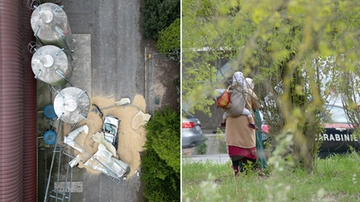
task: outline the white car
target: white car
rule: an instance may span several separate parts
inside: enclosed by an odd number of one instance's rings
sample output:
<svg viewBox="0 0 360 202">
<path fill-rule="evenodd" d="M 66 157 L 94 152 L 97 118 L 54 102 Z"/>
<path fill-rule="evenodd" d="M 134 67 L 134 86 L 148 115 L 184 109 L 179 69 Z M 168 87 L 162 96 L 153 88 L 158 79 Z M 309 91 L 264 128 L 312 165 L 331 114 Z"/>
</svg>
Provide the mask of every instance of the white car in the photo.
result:
<svg viewBox="0 0 360 202">
<path fill-rule="evenodd" d="M 118 130 L 120 122 L 120 120 L 116 117 L 109 115 L 107 115 L 104 120 L 102 127 L 102 132 L 104 133 L 104 137 L 106 141 L 112 144 L 117 150 L 118 142 Z"/>
</svg>

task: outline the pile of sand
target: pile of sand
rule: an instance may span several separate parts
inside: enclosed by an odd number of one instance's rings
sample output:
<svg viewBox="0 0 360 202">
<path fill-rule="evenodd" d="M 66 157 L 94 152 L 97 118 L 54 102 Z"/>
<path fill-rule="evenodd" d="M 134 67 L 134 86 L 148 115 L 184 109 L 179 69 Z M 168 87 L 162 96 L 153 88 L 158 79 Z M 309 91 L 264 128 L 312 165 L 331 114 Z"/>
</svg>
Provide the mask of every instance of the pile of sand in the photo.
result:
<svg viewBox="0 0 360 202">
<path fill-rule="evenodd" d="M 140 95 L 136 95 L 130 105 L 117 106 L 102 110 L 103 118 L 101 119 L 98 113 L 91 110 L 95 107 L 90 105 L 90 112 L 89 112 L 86 120 L 80 122 L 77 127 L 81 126 L 85 124 L 87 125 L 89 129 L 88 134 L 81 132 L 74 141 L 83 147 L 86 151 L 80 152 L 81 162 L 79 164 L 79 168 L 84 168 L 83 163 L 87 161 L 90 157 L 89 152 L 92 156 L 97 150 L 99 143 L 95 142 L 92 136 L 97 132 L 101 131 L 101 127 L 103 123 L 103 120 L 106 115 L 112 115 L 118 118 L 120 122 L 118 133 L 118 143 L 117 154 L 121 157 L 119 158 L 130 166 L 131 170 L 128 176 L 129 177 L 133 176 L 140 165 L 140 153 L 143 149 L 146 139 L 146 133 L 143 124 L 147 122 L 142 115 L 146 108 L 145 99 Z M 114 105 L 115 100 L 110 98 L 96 97 L 91 98 L 91 104 L 95 104 L 102 108 Z M 64 129 L 64 134 L 66 135 L 70 132 L 70 128 L 67 125 Z M 88 171 L 95 173 L 100 173 L 98 172 L 87 168 Z M 146 114 L 144 116 L 149 118 L 150 115 Z M 79 152 L 75 151 L 75 157 Z"/>
</svg>

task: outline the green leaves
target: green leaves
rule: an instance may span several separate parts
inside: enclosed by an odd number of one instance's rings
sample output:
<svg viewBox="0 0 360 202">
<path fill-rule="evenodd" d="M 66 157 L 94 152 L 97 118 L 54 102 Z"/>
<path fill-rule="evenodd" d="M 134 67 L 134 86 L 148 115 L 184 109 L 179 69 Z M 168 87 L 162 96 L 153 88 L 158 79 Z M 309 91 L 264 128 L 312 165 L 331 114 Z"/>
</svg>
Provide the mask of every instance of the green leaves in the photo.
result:
<svg viewBox="0 0 360 202">
<path fill-rule="evenodd" d="M 180 17 L 180 0 L 145 0 L 145 5 L 143 11 L 144 21 L 142 25 L 145 31 L 144 36 L 145 38 L 149 37 L 153 39 L 157 40 L 159 36 L 159 32 L 170 25 L 176 19 Z"/>
<path fill-rule="evenodd" d="M 255 91 L 262 102 L 264 112 L 269 110 L 273 116 L 266 120 L 273 128 L 274 134 L 278 134 L 284 130 L 299 128 L 296 137 L 304 137 L 308 140 L 304 147 L 299 140 L 296 144 L 299 156 L 295 160 L 303 162 L 311 170 L 311 163 L 305 163 L 306 159 L 302 159 L 301 152 L 306 151 L 313 157 L 315 151 L 313 142 L 316 132 L 316 127 L 305 127 L 309 120 L 315 125 L 319 124 L 316 115 L 316 109 L 320 109 L 330 95 L 342 95 L 346 103 L 360 102 L 360 94 L 353 89 L 360 89 L 359 81 L 360 35 L 359 27 L 360 23 L 360 2 L 344 0 L 326 0 L 274 1 L 268 0 L 240 1 L 232 0 L 225 2 L 208 0 L 201 3 L 183 7 L 183 29 L 187 31 L 182 33 L 183 53 L 183 88 L 183 102 L 190 103 L 193 108 L 209 113 L 209 106 L 214 105 L 209 96 L 213 90 L 225 84 L 224 82 L 220 83 L 216 80 L 214 75 L 224 64 L 218 65 L 219 61 L 235 59 L 236 64 L 231 66 L 231 71 L 241 70 L 255 81 Z M 194 13 L 205 8 L 211 8 L 207 15 L 199 17 Z M 353 116 L 356 123 L 360 123 L 359 116 Z M 208 47 L 207 51 L 197 51 L 204 47 Z M 289 121 L 294 124 L 286 125 Z M 311 103 L 308 97 L 313 98 Z M 187 4 L 192 1 L 186 0 Z M 226 48 L 226 58 L 224 53 Z M 196 87 L 201 84 L 201 88 Z"/>
<path fill-rule="evenodd" d="M 169 58 L 174 60 L 178 62 L 180 62 L 180 20 L 178 17 L 170 26 L 160 31 L 159 36 L 159 38 L 156 44 L 156 45 L 160 52 L 165 53 L 168 57 Z"/>
<path fill-rule="evenodd" d="M 147 140 L 144 146 L 145 150 L 142 159 L 141 165 L 143 170 L 141 178 L 144 184 L 144 195 L 148 201 L 180 201 L 180 121 L 180 117 L 179 113 L 168 108 L 161 111 L 155 111 L 154 115 L 150 120 L 145 127 L 147 134 L 146 133 Z"/>
<path fill-rule="evenodd" d="M 147 123 L 146 127 L 147 135 L 147 142 L 145 146 L 147 148 L 151 147 L 157 154 L 160 158 L 166 162 L 168 166 L 172 167 L 175 172 L 180 172 L 180 152 L 180 115 L 176 112 L 168 108 L 160 112 L 157 110 L 151 120 Z"/>
</svg>

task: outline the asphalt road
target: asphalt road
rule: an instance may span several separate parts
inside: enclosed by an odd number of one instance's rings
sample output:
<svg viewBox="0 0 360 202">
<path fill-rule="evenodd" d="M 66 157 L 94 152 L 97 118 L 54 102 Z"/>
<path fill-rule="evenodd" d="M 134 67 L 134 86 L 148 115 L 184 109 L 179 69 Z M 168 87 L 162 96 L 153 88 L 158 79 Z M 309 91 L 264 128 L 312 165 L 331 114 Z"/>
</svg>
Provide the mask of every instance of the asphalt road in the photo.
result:
<svg viewBox="0 0 360 202">
<path fill-rule="evenodd" d="M 123 97 L 128 97 L 132 100 L 136 94 L 145 96 L 144 85 L 145 87 L 144 55 L 141 44 L 141 34 L 139 33 L 140 3 L 138 0 L 131 1 L 123 0 L 78 0 L 74 1 L 70 0 L 63 0 L 64 9 L 67 14 L 70 26 L 73 34 L 91 34 L 91 67 L 91 96 L 113 97 L 117 100 Z M 105 175 L 92 175 L 79 169 L 79 172 L 74 173 L 74 179 L 83 180 L 83 194 L 72 194 L 72 201 L 101 202 L 106 201 L 122 201 L 126 202 L 131 201 L 138 201 L 137 196 L 140 184 L 139 178 L 135 176 L 122 183 L 118 184 L 113 182 Z"/>
<path fill-rule="evenodd" d="M 144 51 L 141 47 L 142 38 L 139 30 L 140 8 L 140 4 L 139 0 L 132 1 L 120 0 L 95 0 L 79 0 L 75 1 L 67 0 L 63 0 L 64 9 L 68 16 L 71 29 L 73 34 L 91 34 L 91 52 L 92 56 L 91 60 L 92 66 L 92 96 L 115 97 L 117 100 L 123 97 L 128 97 L 131 99 L 137 94 L 145 95 L 144 86 L 145 76 L 144 65 Z"/>
</svg>

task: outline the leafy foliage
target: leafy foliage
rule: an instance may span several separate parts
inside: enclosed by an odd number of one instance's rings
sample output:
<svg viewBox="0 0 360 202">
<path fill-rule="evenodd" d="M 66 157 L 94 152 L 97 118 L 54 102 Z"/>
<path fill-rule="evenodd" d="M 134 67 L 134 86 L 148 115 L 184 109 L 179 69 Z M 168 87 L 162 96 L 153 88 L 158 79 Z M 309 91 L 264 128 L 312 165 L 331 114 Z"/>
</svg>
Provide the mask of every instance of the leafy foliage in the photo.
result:
<svg viewBox="0 0 360 202">
<path fill-rule="evenodd" d="M 359 42 L 360 33 L 358 27 L 360 23 L 360 18 L 357 14 L 360 9 L 360 2 L 344 0 L 292 1 L 275 1 L 268 0 L 244 1 L 232 0 L 227 2 L 211 0 L 204 0 L 197 2 L 189 0 L 183 0 L 183 30 L 182 34 L 183 54 L 183 92 L 183 103 L 193 108 L 209 113 L 208 107 L 215 102 L 211 102 L 211 93 L 215 88 L 223 88 L 225 81 L 215 74 L 221 67 L 215 65 L 217 61 L 227 58 L 234 61 L 230 65 L 229 71 L 225 72 L 224 78 L 229 78 L 235 70 L 239 70 L 249 77 L 253 78 L 256 92 L 261 101 L 265 120 L 272 128 L 271 133 L 275 136 L 279 134 L 292 134 L 291 147 L 295 153 L 294 162 L 300 162 L 308 169 L 312 169 L 312 162 L 315 157 L 316 145 L 315 138 L 321 128 L 318 113 L 330 96 L 342 95 L 351 108 L 352 112 L 356 112 L 356 104 L 350 104 L 359 101 L 359 82 L 357 82 L 359 73 L 358 67 L 360 57 Z M 359 123 L 358 114 L 352 121 Z M 207 51 L 198 51 L 205 47 Z"/>
<path fill-rule="evenodd" d="M 143 26 L 145 30 L 144 36 L 145 38 L 149 37 L 155 40 L 159 39 L 159 32 L 173 23 L 175 19 L 180 18 L 180 0 L 144 0 L 145 2 L 144 8 L 143 12 L 144 18 Z"/>
<path fill-rule="evenodd" d="M 180 117 L 179 113 L 167 108 L 161 111 L 156 111 L 153 117 L 146 125 L 147 136 L 147 140 L 144 146 L 145 150 L 143 154 L 141 165 L 142 165 L 142 174 L 141 179 L 144 185 L 144 196 L 149 201 L 180 201 L 180 122 L 179 124 Z"/>
<path fill-rule="evenodd" d="M 159 51 L 166 54 L 168 58 L 172 59 L 178 62 L 180 62 L 180 20 L 178 17 L 170 26 L 160 31 L 159 36 L 159 38 L 156 45 Z"/>
<path fill-rule="evenodd" d="M 206 154 L 207 148 L 207 144 L 205 143 L 208 138 L 205 138 L 203 142 L 199 145 L 197 149 L 199 155 L 200 154 Z"/>
</svg>

